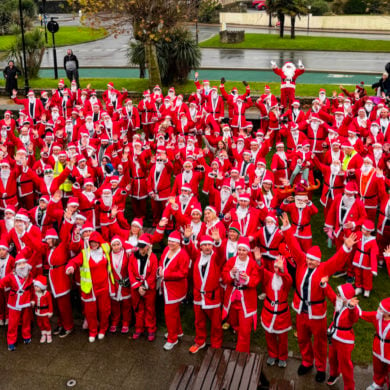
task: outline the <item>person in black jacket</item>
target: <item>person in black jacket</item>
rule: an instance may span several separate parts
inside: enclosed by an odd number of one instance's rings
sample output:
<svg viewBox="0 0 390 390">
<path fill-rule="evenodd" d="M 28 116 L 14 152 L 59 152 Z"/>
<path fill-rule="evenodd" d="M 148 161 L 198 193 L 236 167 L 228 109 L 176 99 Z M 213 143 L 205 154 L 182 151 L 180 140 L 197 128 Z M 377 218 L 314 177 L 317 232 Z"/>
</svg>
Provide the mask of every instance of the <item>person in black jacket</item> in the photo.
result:
<svg viewBox="0 0 390 390">
<path fill-rule="evenodd" d="M 377 82 L 372 85 L 372 89 L 376 89 L 377 93 L 377 96 L 387 97 L 390 96 L 390 80 L 388 72 L 384 72 L 381 79 Z"/>
<path fill-rule="evenodd" d="M 74 55 L 71 49 L 68 49 L 66 54 L 64 58 L 64 68 L 66 72 L 68 78 L 71 83 L 74 79 L 77 83 L 77 87 L 79 88 L 80 87 L 79 82 L 79 76 L 78 71 L 79 65 L 77 57 Z"/>
<path fill-rule="evenodd" d="M 3 73 L 4 77 L 6 81 L 6 90 L 9 94 L 11 97 L 13 94 L 13 90 L 18 90 L 17 79 L 21 74 L 21 71 L 15 66 L 14 61 L 10 60 L 8 63 L 8 65 L 4 68 Z"/>
</svg>

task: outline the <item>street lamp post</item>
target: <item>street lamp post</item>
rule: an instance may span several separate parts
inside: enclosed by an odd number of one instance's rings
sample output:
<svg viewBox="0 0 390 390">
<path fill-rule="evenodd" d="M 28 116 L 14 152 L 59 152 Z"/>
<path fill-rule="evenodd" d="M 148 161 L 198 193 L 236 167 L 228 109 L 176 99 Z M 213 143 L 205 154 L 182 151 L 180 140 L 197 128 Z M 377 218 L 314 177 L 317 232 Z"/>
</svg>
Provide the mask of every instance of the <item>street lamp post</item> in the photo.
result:
<svg viewBox="0 0 390 390">
<path fill-rule="evenodd" d="M 308 17 L 307 26 L 307 30 L 309 33 L 310 25 L 310 15 L 311 5 L 308 5 Z"/>
<path fill-rule="evenodd" d="M 20 22 L 21 29 L 22 45 L 23 59 L 24 79 L 24 84 L 25 94 L 27 95 L 28 92 L 30 88 L 29 86 L 28 73 L 26 57 L 25 39 L 24 34 L 24 26 L 23 15 L 22 4 L 21 0 L 19 0 L 19 4 Z"/>
</svg>

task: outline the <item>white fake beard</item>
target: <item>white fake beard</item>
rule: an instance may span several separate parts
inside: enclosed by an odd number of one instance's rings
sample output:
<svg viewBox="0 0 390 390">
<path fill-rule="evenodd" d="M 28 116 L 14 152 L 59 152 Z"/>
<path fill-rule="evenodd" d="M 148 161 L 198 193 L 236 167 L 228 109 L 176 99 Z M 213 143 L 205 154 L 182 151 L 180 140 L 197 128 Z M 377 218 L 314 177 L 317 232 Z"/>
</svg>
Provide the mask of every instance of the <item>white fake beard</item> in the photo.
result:
<svg viewBox="0 0 390 390">
<path fill-rule="evenodd" d="M 346 110 L 350 108 L 351 106 L 351 104 L 349 103 L 344 103 L 343 107 L 344 105 L 344 109 L 346 109 Z"/>
<path fill-rule="evenodd" d="M 286 160 L 286 158 L 287 160 L 286 155 L 284 151 L 279 151 L 275 153 L 283 160 Z"/>
<path fill-rule="evenodd" d="M 19 137 L 21 141 L 24 145 L 29 144 L 30 140 L 30 139 L 29 135 L 20 135 L 20 137 Z"/>
<path fill-rule="evenodd" d="M 379 149 L 376 149 L 373 151 L 375 159 L 376 160 L 382 159 L 381 158 L 383 154 L 383 150 Z"/>
<path fill-rule="evenodd" d="M 263 176 L 265 172 L 265 168 L 256 168 L 255 171 L 256 176 L 259 177 Z"/>
<path fill-rule="evenodd" d="M 195 148 L 193 144 L 189 144 L 188 146 L 187 144 L 187 150 L 190 151 L 194 151 Z"/>
<path fill-rule="evenodd" d="M 181 194 L 180 193 L 179 198 L 180 203 L 185 204 L 187 204 L 190 199 L 190 196 L 189 196 L 185 194 Z"/>
<path fill-rule="evenodd" d="M 340 172 L 341 168 L 340 165 L 337 165 L 331 164 L 331 173 L 332 175 L 336 175 Z"/>
<path fill-rule="evenodd" d="M 296 117 L 298 115 L 300 110 L 298 108 L 294 108 L 293 111 L 293 112 L 295 115 Z"/>
<path fill-rule="evenodd" d="M 315 133 L 318 129 L 320 125 L 319 123 L 311 123 L 310 125 L 314 132 L 315 130 Z"/>
<path fill-rule="evenodd" d="M 376 318 L 379 322 L 380 321 L 383 319 L 383 315 L 382 311 L 378 309 L 376 314 Z"/>
<path fill-rule="evenodd" d="M 52 118 L 54 123 L 59 117 L 59 113 L 58 112 L 56 113 L 52 112 Z"/>
<path fill-rule="evenodd" d="M 90 251 L 90 255 L 93 260 L 97 263 L 98 263 L 103 260 L 103 251 L 101 247 L 97 248 L 99 249 L 92 250 L 92 248 Z"/>
<path fill-rule="evenodd" d="M 92 202 L 95 198 L 95 194 L 91 191 L 83 191 L 83 193 L 87 198 L 89 202 Z"/>
<path fill-rule="evenodd" d="M 365 105 L 364 107 L 367 112 L 370 113 L 372 110 L 373 106 L 371 105 Z"/>
<path fill-rule="evenodd" d="M 230 191 L 226 190 L 221 190 L 220 195 L 222 202 L 226 202 L 230 196 Z"/>
<path fill-rule="evenodd" d="M 274 273 L 271 284 L 272 289 L 276 292 L 280 290 L 283 284 L 283 281 L 281 277 L 276 273 Z"/>
<path fill-rule="evenodd" d="M 355 201 L 355 198 L 353 197 L 348 197 L 344 195 L 343 194 L 342 200 L 343 204 L 348 208 L 351 208 Z"/>
<path fill-rule="evenodd" d="M 248 212 L 248 208 L 243 208 L 240 206 L 238 206 L 236 212 L 238 219 L 242 219 L 245 218 Z"/>
<path fill-rule="evenodd" d="M 192 179 L 192 171 L 184 171 L 183 174 L 183 179 L 188 182 Z"/>
<path fill-rule="evenodd" d="M 108 129 L 112 129 L 112 121 L 110 120 L 106 120 L 105 119 L 104 124 L 107 130 Z"/>
<path fill-rule="evenodd" d="M 237 145 L 237 149 L 238 153 L 242 153 L 241 152 L 244 148 L 244 144 L 242 143 L 238 143 Z"/>
<path fill-rule="evenodd" d="M 6 228 L 8 232 L 13 228 L 14 228 L 14 219 L 13 217 L 11 218 L 6 218 L 4 219 Z"/>
<path fill-rule="evenodd" d="M 184 127 L 187 125 L 188 121 L 186 117 L 183 117 L 181 120 L 181 125 Z"/>
<path fill-rule="evenodd" d="M 49 188 L 50 188 L 52 183 L 54 179 L 55 178 L 51 175 L 44 175 L 44 181 L 48 189 Z"/>
<path fill-rule="evenodd" d="M 304 209 L 307 205 L 304 201 L 295 199 L 295 204 L 298 209 Z"/>
<path fill-rule="evenodd" d="M 265 227 L 267 231 L 270 235 L 272 235 L 276 229 L 276 225 L 274 224 L 270 225 L 265 225 Z"/>
<path fill-rule="evenodd" d="M 361 172 L 365 175 L 367 175 L 372 170 L 372 166 L 371 165 L 367 165 L 363 164 L 361 168 Z"/>
<path fill-rule="evenodd" d="M 94 125 L 93 121 L 87 121 L 86 123 L 85 121 L 85 126 L 88 131 L 92 131 L 94 127 Z"/>
<path fill-rule="evenodd" d="M 322 94 L 320 94 L 318 98 L 320 101 L 320 102 L 324 102 L 326 98 L 326 95 Z"/>
<path fill-rule="evenodd" d="M 335 311 L 338 312 L 343 308 L 344 304 L 344 303 L 343 299 L 339 298 L 339 297 L 336 298 Z"/>
<path fill-rule="evenodd" d="M 284 68 L 283 71 L 286 77 L 287 78 L 292 79 L 294 77 L 295 73 L 295 69 L 293 68 Z"/>
<path fill-rule="evenodd" d="M 10 176 L 11 171 L 9 170 L 11 169 L 1 169 L 0 174 L 1 179 L 4 181 L 4 180 L 7 181 Z"/>
<path fill-rule="evenodd" d="M 103 195 L 102 198 L 103 204 L 107 207 L 111 207 L 112 205 L 113 199 L 112 195 Z"/>
<path fill-rule="evenodd" d="M 15 271 L 17 275 L 21 278 L 26 278 L 28 276 L 29 272 L 30 269 L 28 265 L 27 265 L 23 267 L 16 267 Z"/>
<path fill-rule="evenodd" d="M 162 171 L 164 167 L 164 163 L 156 163 L 156 172 L 160 172 Z"/>
</svg>

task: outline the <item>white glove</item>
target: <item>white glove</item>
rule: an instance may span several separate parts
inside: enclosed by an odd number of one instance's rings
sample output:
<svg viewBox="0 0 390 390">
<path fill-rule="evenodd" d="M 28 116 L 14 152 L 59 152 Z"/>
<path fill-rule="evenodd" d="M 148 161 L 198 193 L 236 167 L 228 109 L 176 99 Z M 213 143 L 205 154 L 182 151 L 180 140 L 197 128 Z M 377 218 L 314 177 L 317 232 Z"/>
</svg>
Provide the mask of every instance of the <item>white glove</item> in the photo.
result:
<svg viewBox="0 0 390 390">
<path fill-rule="evenodd" d="M 67 268 L 65 273 L 68 275 L 74 274 L 74 267 L 70 266 L 72 267 Z"/>
<path fill-rule="evenodd" d="M 300 68 L 304 68 L 304 66 L 301 60 L 299 60 L 298 63 L 298 67 Z"/>
<path fill-rule="evenodd" d="M 270 62 L 273 68 L 277 67 L 277 65 L 275 61 L 271 60 Z"/>
</svg>

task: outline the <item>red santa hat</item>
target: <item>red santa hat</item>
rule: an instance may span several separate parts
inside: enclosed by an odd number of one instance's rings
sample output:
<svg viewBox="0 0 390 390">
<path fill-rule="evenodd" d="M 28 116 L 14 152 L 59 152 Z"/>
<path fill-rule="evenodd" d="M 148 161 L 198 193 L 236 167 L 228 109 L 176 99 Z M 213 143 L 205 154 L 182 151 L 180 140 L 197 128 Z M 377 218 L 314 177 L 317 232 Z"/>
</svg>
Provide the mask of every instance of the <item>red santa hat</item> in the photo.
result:
<svg viewBox="0 0 390 390">
<path fill-rule="evenodd" d="M 210 83 L 209 80 L 203 80 L 203 84 L 209 84 Z"/>
<path fill-rule="evenodd" d="M 355 295 L 355 290 L 352 284 L 350 283 L 345 283 L 345 284 L 337 286 L 338 294 L 339 292 L 340 297 L 346 300 L 348 300 L 352 299 Z"/>
<path fill-rule="evenodd" d="M 213 212 L 211 213 L 217 214 L 217 212 L 214 206 L 209 205 L 205 207 L 205 211 L 207 210 Z"/>
<path fill-rule="evenodd" d="M 114 243 L 119 242 L 123 247 L 123 242 L 122 238 L 117 235 L 115 235 L 111 240 L 111 246 Z"/>
<path fill-rule="evenodd" d="M 352 181 L 349 181 L 345 186 L 344 191 L 345 193 L 352 194 L 357 194 L 358 192 L 358 190 L 356 182 Z"/>
<path fill-rule="evenodd" d="M 7 206 L 4 212 L 6 213 L 8 213 L 6 212 L 11 213 L 15 215 L 16 213 L 16 209 L 14 205 L 7 205 Z"/>
<path fill-rule="evenodd" d="M 252 139 L 250 143 L 252 145 L 258 145 L 259 144 L 257 140 L 256 139 Z"/>
<path fill-rule="evenodd" d="M 311 113 L 310 120 L 309 118 L 308 122 L 317 121 L 321 122 L 319 123 L 323 123 L 323 122 L 317 113 Z"/>
<path fill-rule="evenodd" d="M 86 157 L 84 155 L 80 154 L 77 156 L 77 164 L 78 164 L 83 161 L 86 161 Z"/>
<path fill-rule="evenodd" d="M 143 226 L 143 220 L 140 218 L 134 218 L 131 223 L 131 225 L 134 225 L 140 228 L 141 230 Z"/>
<path fill-rule="evenodd" d="M 232 230 L 236 231 L 240 236 L 241 234 L 240 227 L 241 229 L 239 222 L 235 221 L 233 221 L 229 226 L 229 230 Z"/>
<path fill-rule="evenodd" d="M 145 90 L 143 93 L 143 97 L 150 97 L 150 91 L 149 90 Z"/>
<path fill-rule="evenodd" d="M 248 237 L 241 236 L 238 241 L 238 243 L 237 247 L 240 248 L 240 247 L 246 249 L 248 251 L 250 251 L 250 245 Z"/>
<path fill-rule="evenodd" d="M 48 95 L 48 92 L 46 91 L 41 91 L 41 97 L 44 97 Z"/>
<path fill-rule="evenodd" d="M 60 150 L 62 149 L 61 145 L 57 142 L 54 142 L 52 146 L 52 149 Z"/>
<path fill-rule="evenodd" d="M 181 191 L 187 191 L 192 192 L 192 190 L 191 186 L 187 183 L 185 185 L 184 183 L 181 187 Z"/>
<path fill-rule="evenodd" d="M 235 173 L 233 172 L 238 173 L 239 173 L 239 171 L 237 167 L 232 167 L 230 171 L 231 173 Z"/>
<path fill-rule="evenodd" d="M 239 200 L 244 201 L 250 202 L 250 195 L 247 193 L 245 192 L 239 195 Z"/>
<path fill-rule="evenodd" d="M 48 204 L 50 201 L 50 197 L 48 195 L 44 195 L 40 197 L 39 200 L 40 201 L 42 201 Z"/>
<path fill-rule="evenodd" d="M 274 221 L 276 223 L 278 222 L 277 217 L 275 212 L 272 211 L 268 212 L 268 213 L 265 219 L 265 220 L 270 219 Z"/>
<path fill-rule="evenodd" d="M 256 165 L 258 166 L 260 165 L 266 167 L 266 161 L 264 157 L 261 157 L 257 160 Z"/>
<path fill-rule="evenodd" d="M 82 227 L 80 231 L 81 234 L 88 231 L 94 231 L 94 228 L 91 222 L 86 222 Z"/>
<path fill-rule="evenodd" d="M 85 178 L 84 180 L 83 187 L 84 189 L 87 185 L 91 185 L 94 186 L 94 182 L 92 178 Z"/>
<path fill-rule="evenodd" d="M 4 114 L 4 116 L 12 116 L 12 112 L 10 110 L 6 110 Z"/>
<path fill-rule="evenodd" d="M 263 183 L 266 183 L 273 184 L 273 179 L 270 172 L 266 171 L 263 179 Z"/>
<path fill-rule="evenodd" d="M 6 240 L 5 239 L 1 239 L 0 242 L 0 249 L 4 249 L 8 251 L 9 250 L 9 246 Z"/>
<path fill-rule="evenodd" d="M 114 83 L 110 81 L 109 83 L 108 81 L 107 87 L 115 88 L 114 87 Z"/>
<path fill-rule="evenodd" d="M 138 245 L 141 244 L 148 246 L 152 246 L 152 242 L 149 234 L 145 233 L 141 235 L 138 241 Z"/>
<path fill-rule="evenodd" d="M 276 148 L 283 148 L 284 150 L 284 146 L 285 146 L 283 142 L 279 142 L 276 144 Z"/>
<path fill-rule="evenodd" d="M 110 182 L 111 183 L 119 183 L 119 177 L 117 175 L 113 175 L 112 177 L 111 175 Z"/>
<path fill-rule="evenodd" d="M 307 252 L 306 257 L 312 260 L 316 260 L 315 261 L 321 262 L 321 255 L 322 257 L 321 251 L 319 246 L 312 246 Z"/>
<path fill-rule="evenodd" d="M 319 93 L 326 93 L 326 90 L 324 88 L 320 88 Z"/>
<path fill-rule="evenodd" d="M 241 179 L 237 181 L 235 186 L 236 188 L 237 189 L 241 189 L 239 188 L 244 189 L 245 187 L 245 183 L 244 179 Z"/>
<path fill-rule="evenodd" d="M 370 221 L 372 220 L 367 219 L 363 221 L 362 228 L 367 231 L 372 232 L 376 229 L 375 228 L 374 222 Z"/>
<path fill-rule="evenodd" d="M 230 191 L 231 189 L 230 178 L 225 178 L 223 181 L 222 187 L 225 187 L 229 189 Z"/>
<path fill-rule="evenodd" d="M 299 100 L 294 100 L 292 104 L 292 106 L 298 106 L 299 108 L 300 104 Z"/>
<path fill-rule="evenodd" d="M 20 208 L 15 216 L 15 221 L 18 220 L 20 220 L 24 222 L 29 222 L 30 220 L 29 215 L 26 209 L 22 208 Z"/>
<path fill-rule="evenodd" d="M 358 133 L 358 132 L 355 128 L 351 127 L 349 127 L 347 131 L 349 131 L 347 132 L 353 134 L 357 135 Z"/>
<path fill-rule="evenodd" d="M 380 308 L 384 313 L 389 315 L 390 313 L 390 297 L 389 297 L 387 298 L 386 298 L 381 301 L 379 306 Z"/>
<path fill-rule="evenodd" d="M 87 219 L 86 216 L 82 215 L 84 214 L 77 213 L 76 215 L 75 213 L 75 219 L 80 219 L 84 221 L 84 224 Z"/>
<path fill-rule="evenodd" d="M 43 275 L 37 275 L 33 282 L 33 283 L 35 287 L 39 287 L 42 290 L 46 290 L 47 288 L 47 277 Z"/>
<path fill-rule="evenodd" d="M 191 211 L 191 216 L 195 213 L 200 213 L 198 214 L 202 215 L 202 209 L 200 204 L 198 203 Z"/>
<path fill-rule="evenodd" d="M 168 237 L 168 241 L 180 243 L 181 241 L 181 236 L 179 231 L 175 230 L 173 232 L 172 231 Z"/>
<path fill-rule="evenodd" d="M 271 90 L 269 86 L 267 85 L 265 85 L 264 90 L 266 91 L 270 91 Z"/>
<path fill-rule="evenodd" d="M 200 242 L 200 244 L 199 245 L 214 244 L 214 242 L 212 238 L 208 235 L 202 235 Z"/>
<path fill-rule="evenodd" d="M 15 264 L 19 264 L 24 262 L 28 262 L 28 261 L 25 257 L 23 253 L 22 252 L 18 254 L 17 254 L 15 258 Z"/>
<path fill-rule="evenodd" d="M 372 165 L 373 165 L 373 161 L 371 157 L 369 156 L 365 156 L 363 160 L 363 162 L 367 162 L 371 164 Z"/>
<path fill-rule="evenodd" d="M 343 150 L 345 148 L 353 148 L 353 147 L 349 140 L 344 140 L 343 144 L 342 142 L 342 146 Z"/>
<path fill-rule="evenodd" d="M 105 241 L 99 232 L 95 231 L 93 231 L 90 236 L 89 238 L 89 242 L 96 242 L 100 244 L 101 246 L 104 242 L 105 244 Z"/>
<path fill-rule="evenodd" d="M 245 149 L 243 153 L 245 156 L 245 154 L 250 155 L 251 155 L 251 151 L 246 149 Z"/>
<path fill-rule="evenodd" d="M 67 204 L 69 206 L 79 206 L 79 201 L 77 197 L 70 197 Z"/>
<path fill-rule="evenodd" d="M 58 234 L 54 228 L 49 228 L 51 229 L 48 229 L 45 235 L 45 241 L 47 241 L 47 239 L 57 239 L 59 238 Z"/>
<path fill-rule="evenodd" d="M 33 90 L 29 90 L 27 94 L 27 96 L 34 96 L 34 91 Z"/>
<path fill-rule="evenodd" d="M 60 85 L 64 86 L 65 85 L 64 80 L 65 79 L 60 79 L 58 83 L 59 87 Z"/>
<path fill-rule="evenodd" d="M 340 138 L 336 138 L 331 141 L 331 145 L 336 144 L 334 145 L 339 145 L 339 146 L 341 145 L 341 141 Z"/>
</svg>

